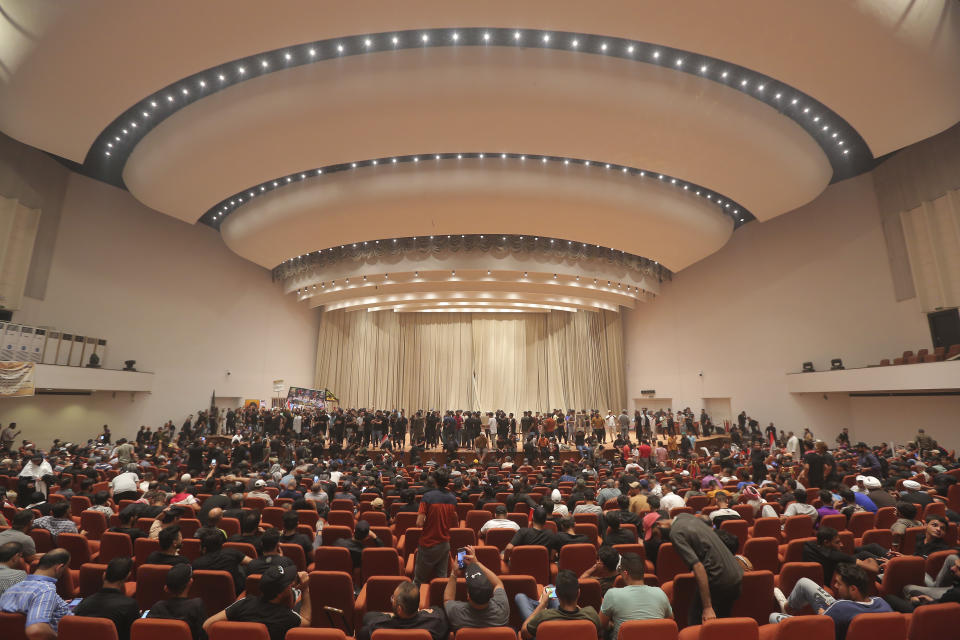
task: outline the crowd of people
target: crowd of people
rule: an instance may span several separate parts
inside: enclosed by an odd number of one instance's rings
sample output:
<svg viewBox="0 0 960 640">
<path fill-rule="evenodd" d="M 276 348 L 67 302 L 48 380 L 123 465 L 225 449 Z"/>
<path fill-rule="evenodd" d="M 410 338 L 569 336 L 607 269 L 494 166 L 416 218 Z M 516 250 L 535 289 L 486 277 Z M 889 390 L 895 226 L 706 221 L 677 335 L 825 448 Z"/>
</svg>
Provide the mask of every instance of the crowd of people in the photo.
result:
<svg viewBox="0 0 960 640">
<path fill-rule="evenodd" d="M 833 620 L 840 640 L 855 615 L 892 611 L 909 612 L 932 603 L 960 602 L 960 560 L 948 552 L 936 573 L 898 593 L 875 594 L 887 566 L 905 554 L 926 557 L 953 549 L 960 515 L 948 507 L 948 493 L 960 476 L 957 459 L 922 430 L 903 448 L 852 443 L 845 428 L 831 448 L 807 429 L 801 435 L 765 428 L 742 413 L 732 425 L 714 428 L 705 412 L 695 421 L 693 412 L 560 411 L 543 414 L 524 412 L 519 421 L 509 413 L 418 412 L 408 421 L 403 411 L 349 410 L 291 412 L 251 408 L 235 411 L 206 410 L 188 418 L 178 432 L 172 421 L 155 431 L 143 426 L 134 438 L 113 441 L 109 428 L 83 443 L 57 441 L 46 451 L 25 440 L 15 447 L 16 424 L 0 431 L 0 479 L 7 487 L 0 524 L 0 612 L 24 614 L 28 638 L 56 638 L 59 620 L 68 615 L 106 617 L 115 623 L 119 640 L 129 640 L 131 623 L 141 616 L 185 620 L 198 640 L 219 620 L 263 622 L 274 640 L 296 626 L 336 624 L 312 611 L 309 576 L 280 545 L 297 544 L 308 561 L 323 546 L 333 503 L 353 505 L 352 533 L 331 543 L 348 550 L 354 570 L 361 568 L 365 548 L 391 545 L 372 530 L 369 520 L 395 525 L 413 511 L 420 532 L 410 580 L 396 586 L 389 611 L 367 613 L 358 629 L 340 621 L 351 635 L 368 640 L 375 629 L 425 629 L 436 640 L 459 628 L 507 626 L 517 613 L 523 638 L 536 638 L 539 625 L 552 620 L 589 620 L 599 636 L 614 639 L 625 621 L 675 617 L 668 591 L 648 582 L 662 546 L 668 543 L 692 574 L 696 585 L 683 625 L 732 616 L 752 563 L 727 521 L 808 517 L 816 538 L 804 543 L 802 559 L 822 565 L 823 581 L 801 578 L 789 593 L 770 593 L 778 604 L 768 623 L 776 623 L 809 607 Z M 100 591 L 69 605 L 71 552 L 56 543 L 59 535 L 84 533 L 69 503 L 77 495 L 111 522 L 110 532 L 158 541 L 146 564 L 167 565 L 166 598 L 143 611 L 124 589 L 136 569 L 128 556 L 109 560 Z M 518 550 L 545 547 L 552 569 L 538 599 L 522 592 L 509 599 L 500 575 L 510 571 Z M 857 514 L 894 509 L 890 545 L 868 544 L 845 550 L 839 526 Z M 209 617 L 200 598 L 190 597 L 194 569 L 228 571 L 238 600 Z M 472 546 L 451 547 L 451 530 L 462 525 L 458 504 L 490 511 Z M 596 544 L 596 562 L 579 573 L 556 565 L 562 547 L 588 543 Z M 447 579 L 441 607 L 421 607 L 421 587 L 436 578 Z M 596 579 L 601 589 L 600 607 L 578 605 L 582 579 Z M 199 540 L 200 554 L 191 559 L 183 553 L 186 521 L 195 519 L 200 527 L 187 536 Z M 39 553 L 32 530 L 48 530 L 54 547 Z M 599 524 L 594 540 L 577 528 L 580 513 Z M 282 506 L 283 516 L 272 527 L 262 519 L 264 506 Z M 420 459 L 430 445 L 446 450 L 444 462 Z M 259 595 L 247 594 L 247 577 L 259 575 Z M 457 598 L 457 578 L 466 580 L 466 599 Z M 228 536 L 224 522 L 235 518 L 239 530 Z M 495 545 L 493 532 L 504 530 L 510 539 Z M 244 553 L 227 542 L 249 543 L 252 553 Z M 708 448 L 702 446 L 703 437 L 724 434 Z M 922 531 L 906 549 L 907 532 Z M 305 531 L 302 513 L 312 513 Z"/>
</svg>

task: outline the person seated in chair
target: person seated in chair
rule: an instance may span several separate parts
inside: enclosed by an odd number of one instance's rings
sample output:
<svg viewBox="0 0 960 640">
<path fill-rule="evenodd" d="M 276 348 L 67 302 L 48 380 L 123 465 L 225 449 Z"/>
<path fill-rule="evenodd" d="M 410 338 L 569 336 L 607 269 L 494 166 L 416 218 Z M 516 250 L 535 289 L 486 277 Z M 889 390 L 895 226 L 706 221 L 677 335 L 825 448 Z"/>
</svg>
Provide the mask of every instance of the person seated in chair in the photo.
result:
<svg viewBox="0 0 960 640">
<path fill-rule="evenodd" d="M 892 608 L 883 598 L 866 596 L 873 581 L 862 568 L 850 563 L 837 565 L 831 586 L 836 597 L 832 596 L 813 580 L 804 577 L 799 579 L 787 598 L 778 588 L 774 588 L 774 594 L 783 613 L 771 613 L 769 620 L 772 625 L 778 623 L 791 615 L 787 611 L 799 611 L 808 606 L 812 607 L 817 615 L 826 615 L 834 620 L 836 640 L 844 640 L 849 624 L 855 616 L 862 614 L 891 612 Z"/>
<path fill-rule="evenodd" d="M 133 526 L 138 515 L 139 509 L 144 505 L 138 504 L 133 504 L 126 507 L 119 512 L 118 517 L 121 526 L 115 527 L 111 527 L 107 532 L 126 534 L 130 539 L 133 545 L 138 538 L 149 536 L 148 534 L 138 527 Z"/>
<path fill-rule="evenodd" d="M 278 566 L 272 566 L 263 574 L 260 584 L 261 594 L 240 599 L 207 619 L 203 624 L 204 631 L 208 633 L 213 624 L 220 621 L 249 622 L 257 622 L 265 625 L 270 636 L 270 640 L 283 640 L 290 629 L 301 626 L 309 628 L 311 617 L 311 605 L 307 572 L 297 572 Z M 297 593 L 294 588 L 301 589 L 299 601 Z M 299 614 L 294 610 L 299 608 Z"/>
<path fill-rule="evenodd" d="M 55 544 L 60 533 L 78 533 L 77 526 L 70 516 L 70 505 L 66 502 L 60 502 L 53 505 L 50 511 L 50 515 L 43 516 L 34 520 L 34 527 L 43 528 L 50 532 Z"/>
<path fill-rule="evenodd" d="M 603 598 L 599 618 L 604 630 L 611 630 L 609 638 L 617 639 L 622 622 L 630 620 L 661 619 L 673 619 L 673 612 L 669 600 L 661 588 L 644 585 L 645 562 L 638 554 L 628 553 L 621 557 L 618 572 L 624 582 L 624 587 L 608 589 Z"/>
<path fill-rule="evenodd" d="M 606 524 L 607 530 L 602 534 L 603 544 L 611 546 L 622 544 L 635 544 L 637 541 L 636 537 L 632 531 L 621 528 L 621 515 L 619 511 L 612 510 L 604 513 L 602 524 Z"/>
<path fill-rule="evenodd" d="M 339 547 L 346 548 L 350 553 L 354 569 L 361 567 L 363 549 L 369 546 L 382 547 L 383 543 L 371 530 L 369 523 L 365 520 L 361 520 L 355 524 L 353 538 L 339 538 L 333 545 Z"/>
<path fill-rule="evenodd" d="M 126 595 L 125 585 L 133 567 L 133 560 L 128 557 L 116 557 L 110 561 L 105 572 L 101 589 L 94 594 L 83 599 L 74 611 L 74 615 L 110 619 L 116 627 L 118 640 L 129 640 L 132 623 L 140 617 L 139 605 L 136 600 Z"/>
<path fill-rule="evenodd" d="M 946 519 L 938 514 L 932 514 L 926 517 L 925 531 L 922 537 L 918 536 L 914 555 L 923 557 L 927 557 L 936 552 L 950 549 L 944 539 L 947 529 L 947 523 Z"/>
<path fill-rule="evenodd" d="M 192 561 L 193 569 L 226 571 L 231 574 L 237 595 L 242 591 L 244 584 L 244 568 L 253 560 L 242 552 L 233 548 L 223 548 L 224 540 L 218 533 L 210 533 L 201 540 L 201 547 L 204 554 Z"/>
<path fill-rule="evenodd" d="M 487 531 L 491 529 L 510 529 L 515 532 L 520 529 L 519 524 L 507 518 L 507 507 L 504 505 L 498 505 L 495 509 L 495 517 L 485 522 L 480 528 L 479 533 L 481 539 L 485 539 Z"/>
<path fill-rule="evenodd" d="M 617 578 L 620 574 L 619 570 L 621 557 L 617 551 L 608 545 L 602 545 L 598 551 L 598 561 L 582 573 L 580 578 L 592 578 L 599 582 L 601 589 L 601 596 L 614 586 Z"/>
<path fill-rule="evenodd" d="M 283 531 L 280 537 L 280 542 L 288 544 L 299 544 L 304 551 L 305 557 L 309 559 L 313 551 L 314 545 L 314 541 L 307 535 L 298 531 L 299 517 L 297 511 L 291 510 L 283 513 L 282 518 Z"/>
<path fill-rule="evenodd" d="M 251 561 L 246 567 L 246 576 L 257 574 L 262 574 L 271 566 L 278 565 L 283 567 L 292 571 L 297 571 L 297 567 L 294 560 L 283 555 L 278 547 L 281 535 L 279 531 L 275 529 L 270 529 L 263 534 L 262 539 L 263 552 L 260 557 Z"/>
<path fill-rule="evenodd" d="M 522 593 L 515 594 L 515 602 L 521 615 L 526 618 L 521 628 L 521 637 L 525 639 L 535 638 L 540 623 L 555 620 L 588 620 L 596 626 L 598 635 L 603 630 L 597 611 L 592 607 L 578 607 L 579 589 L 578 576 L 571 570 L 565 569 L 558 572 L 555 590 L 555 597 L 550 597 L 549 588 L 544 590 L 538 602 Z"/>
<path fill-rule="evenodd" d="M 262 531 L 260 528 L 260 512 L 252 510 L 245 510 L 240 517 L 241 533 L 232 536 L 226 541 L 233 542 L 249 543 L 254 546 L 258 555 L 262 552 L 262 546 L 261 539 Z"/>
<path fill-rule="evenodd" d="M 179 525 L 170 525 L 160 530 L 157 538 L 161 549 L 153 551 L 149 554 L 145 562 L 147 564 L 171 565 L 172 566 L 179 564 L 190 564 L 190 559 L 179 554 L 183 539 Z"/>
<path fill-rule="evenodd" d="M 156 602 L 148 612 L 147 618 L 182 620 L 187 623 L 191 630 L 192 640 L 205 640 L 206 634 L 202 626 L 207 617 L 202 598 L 189 598 L 188 594 L 193 583 L 192 568 L 189 564 L 180 564 L 171 568 L 167 574 L 165 582 L 165 591 L 170 595 L 167 599 Z"/>
<path fill-rule="evenodd" d="M 364 615 L 361 628 L 356 635 L 356 640 L 370 640 L 374 632 L 379 629 L 424 629 L 430 633 L 432 640 L 446 640 L 448 635 L 448 625 L 446 617 L 442 610 L 430 608 L 419 609 L 420 594 L 417 585 L 411 582 L 399 583 L 390 598 L 392 611 L 388 613 L 380 612 L 369 612 Z"/>
<path fill-rule="evenodd" d="M 445 611 L 451 631 L 463 628 L 480 628 L 508 626 L 510 611 L 508 598 L 502 582 L 491 570 L 476 560 L 474 547 L 467 546 L 463 569 L 459 569 L 456 560 L 451 559 L 451 566 L 447 584 L 443 596 Z M 467 602 L 456 600 L 456 587 L 458 574 L 465 577 L 467 588 Z"/>
<path fill-rule="evenodd" d="M 70 565 L 70 552 L 61 548 L 56 548 L 42 555 L 34 573 L 10 587 L 0 597 L 0 612 L 9 613 L 20 613 L 26 615 L 24 634 L 28 640 L 56 640 L 59 622 L 64 616 L 69 614 L 69 608 L 56 592 L 57 582 Z"/>
</svg>

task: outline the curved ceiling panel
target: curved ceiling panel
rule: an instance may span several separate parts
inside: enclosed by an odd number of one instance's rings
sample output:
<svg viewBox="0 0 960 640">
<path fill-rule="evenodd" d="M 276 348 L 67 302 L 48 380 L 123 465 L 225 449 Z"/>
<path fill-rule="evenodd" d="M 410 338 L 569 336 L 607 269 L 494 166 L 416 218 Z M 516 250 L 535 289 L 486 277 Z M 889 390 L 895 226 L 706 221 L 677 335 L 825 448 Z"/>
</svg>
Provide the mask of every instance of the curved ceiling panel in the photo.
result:
<svg viewBox="0 0 960 640">
<path fill-rule="evenodd" d="M 762 220 L 800 206 L 817 196 L 831 179 L 831 167 L 820 147 L 797 123 L 746 94 L 701 77 L 611 57 L 581 55 L 571 51 L 469 47 L 398 51 L 351 57 L 320 65 L 308 65 L 265 75 L 220 91 L 171 115 L 137 144 L 125 167 L 124 179 L 132 194 L 149 206 L 191 222 L 226 195 L 283 175 L 330 164 L 422 152 L 481 150 L 586 158 L 670 174 L 708 187 L 741 203 Z"/>
<path fill-rule="evenodd" d="M 453 162 L 442 161 L 423 171 L 418 163 L 392 164 L 333 174 L 320 181 L 305 180 L 256 199 L 229 217 L 220 229 L 231 250 L 270 269 L 292 256 L 369 239 L 448 234 L 503 234 L 551 236 L 608 247 L 655 260 L 676 271 L 718 250 L 732 234 L 733 221 L 704 199 L 659 180 L 640 179 L 598 166 L 570 166 L 557 163 L 537 163 L 518 170 L 511 161 L 467 159 Z"/>
<path fill-rule="evenodd" d="M 348 35 L 411 29 L 478 26 L 588 32 L 652 42 L 715 57 L 776 77 L 825 103 L 859 131 L 877 156 L 937 133 L 960 119 L 960 8 L 955 1 L 862 0 L 854 2 L 744 0 L 733 4 L 680 0 L 669 3 L 606 1 L 586 12 L 578 0 L 492 0 L 481 3 L 451 3 L 444 0 L 414 0 L 386 7 L 376 0 L 356 0 L 318 3 L 311 0 L 264 3 L 257 0 L 213 0 L 202 3 L 160 1 L 65 3 L 54 0 L 13 0 L 5 2 L 0 27 L 0 128 L 15 138 L 80 163 L 98 135 L 116 116 L 160 86 L 226 61 L 297 43 Z M 62 118 L 64 105 L 69 105 L 71 118 Z"/>
</svg>

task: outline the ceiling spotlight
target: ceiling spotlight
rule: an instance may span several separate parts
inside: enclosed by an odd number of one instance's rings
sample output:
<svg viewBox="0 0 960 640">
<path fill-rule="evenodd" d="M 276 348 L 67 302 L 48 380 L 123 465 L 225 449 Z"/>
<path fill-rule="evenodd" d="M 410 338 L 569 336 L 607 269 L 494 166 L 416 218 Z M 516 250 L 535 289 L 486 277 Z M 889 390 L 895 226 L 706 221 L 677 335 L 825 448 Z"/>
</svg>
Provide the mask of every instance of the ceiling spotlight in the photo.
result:
<svg viewBox="0 0 960 640">
<path fill-rule="evenodd" d="M 676 184 L 676 179 L 671 179 L 671 184 Z"/>
<path fill-rule="evenodd" d="M 580 42 L 576 39 L 575 39 L 571 42 L 571 46 L 574 48 L 578 47 L 579 43 Z"/>
<path fill-rule="evenodd" d="M 622 172 L 626 173 L 628 171 L 627 167 L 623 167 L 622 170 Z"/>
<path fill-rule="evenodd" d="M 701 73 L 706 73 L 708 69 L 708 66 L 706 65 L 702 65 L 700 68 Z"/>
<path fill-rule="evenodd" d="M 777 93 L 774 98 L 778 100 L 781 99 L 782 95 L 781 93 Z"/>
<path fill-rule="evenodd" d="M 451 274 L 454 278 L 456 274 L 455 270 L 452 270 L 451 273 Z"/>
<path fill-rule="evenodd" d="M 654 59 L 658 59 L 660 56 L 660 52 L 658 51 L 654 51 L 653 53 L 653 57 Z"/>
<path fill-rule="evenodd" d="M 435 157 L 435 159 L 439 160 L 441 156 L 438 154 L 436 154 Z"/>
<path fill-rule="evenodd" d="M 168 102 L 173 102 L 173 97 L 171 95 L 167 95 L 167 98 Z"/>
<path fill-rule="evenodd" d="M 309 54 L 312 58 L 313 57 L 316 55 L 316 50 L 315 48 L 311 48 L 310 50 L 309 48 Z"/>
<path fill-rule="evenodd" d="M 569 159 L 565 159 L 564 162 L 565 165 L 569 165 Z"/>
<path fill-rule="evenodd" d="M 260 191 L 265 191 L 266 187 L 261 185 L 260 187 Z"/>
<path fill-rule="evenodd" d="M 286 182 L 288 182 L 288 183 L 292 181 L 292 178 L 288 177 L 286 177 Z"/>
<path fill-rule="evenodd" d="M 459 37 L 459 34 L 456 32 L 454 32 L 451 37 L 452 37 L 452 40 L 457 41 L 458 41 Z"/>
<path fill-rule="evenodd" d="M 111 152 L 107 151 L 105 153 L 106 156 L 111 156 Z"/>
<path fill-rule="evenodd" d="M 372 163 L 373 165 L 377 165 L 377 160 L 373 160 Z"/>
<path fill-rule="evenodd" d="M 849 153 L 849 149 L 847 149 L 843 151 L 844 156 L 845 155 Z"/>
<path fill-rule="evenodd" d="M 392 43 L 395 45 L 396 45 L 400 42 L 399 41 L 398 37 L 394 36 L 392 39 Z"/>
<path fill-rule="evenodd" d="M 527 274 L 528 276 L 527 272 L 524 272 L 523 275 L 524 278 L 527 278 Z"/>
<path fill-rule="evenodd" d="M 764 91 L 765 87 L 765 85 L 764 84 L 760 84 L 758 87 L 758 91 Z"/>
<path fill-rule="evenodd" d="M 683 64 L 683 59 L 680 59 L 678 58 L 675 63 L 675 64 L 677 67 L 681 67 Z"/>
<path fill-rule="evenodd" d="M 367 48 L 368 46 L 368 48 L 372 46 L 372 41 L 368 38 L 369 39 L 365 39 L 364 43 Z"/>
<path fill-rule="evenodd" d="M 544 43 L 548 43 L 550 39 L 550 35 L 548 34 L 544 34 L 542 38 Z"/>
<path fill-rule="evenodd" d="M 521 37 L 521 33 L 518 31 L 517 30 L 514 34 L 514 38 L 515 40 L 519 40 Z"/>
<path fill-rule="evenodd" d="M 490 39 L 490 34 L 488 33 L 484 33 L 483 36 L 483 40 L 485 41 L 489 41 Z"/>
<path fill-rule="evenodd" d="M 634 45 L 630 45 L 627 49 L 627 52 L 631 54 L 633 53 L 635 49 Z"/>
<path fill-rule="evenodd" d="M 500 157 L 505 159 L 507 157 L 505 153 L 502 153 Z"/>
<path fill-rule="evenodd" d="M 246 73 L 245 67 L 241 66 L 242 67 L 238 67 L 238 72 L 242 75 Z"/>
<path fill-rule="evenodd" d="M 263 68 L 267 68 L 269 65 L 268 61 L 267 60 L 263 60 L 261 61 L 261 65 Z"/>
<path fill-rule="evenodd" d="M 605 168 L 609 169 L 610 168 L 610 164 L 608 162 L 606 165 L 605 163 Z"/>
<path fill-rule="evenodd" d="M 525 160 L 526 158 L 526 156 L 525 155 L 521 155 L 521 160 Z"/>
<path fill-rule="evenodd" d="M 419 158 L 418 156 L 414 156 L 413 159 L 414 162 L 419 162 Z"/>
<path fill-rule="evenodd" d="M 458 159 L 462 159 L 462 154 L 458 154 L 457 157 Z"/>
<path fill-rule="evenodd" d="M 184 88 L 182 88 L 181 91 L 185 96 L 188 95 L 189 95 L 189 93 L 188 89 Z"/>
<path fill-rule="evenodd" d="M 602 43 L 600 48 L 601 48 L 602 51 L 606 51 L 607 49 L 607 43 Z"/>
<path fill-rule="evenodd" d="M 481 153 L 477 156 L 481 159 L 484 158 L 484 154 L 482 153 Z"/>
<path fill-rule="evenodd" d="M 427 42 L 429 41 L 429 35 L 427 34 L 422 34 L 421 38 L 422 42 L 426 43 Z"/>
<path fill-rule="evenodd" d="M 338 44 L 337 47 L 337 51 L 341 53 L 344 51 L 344 48 L 342 44 Z"/>
<path fill-rule="evenodd" d="M 745 78 L 744 80 L 741 81 L 741 86 L 747 86 L 748 82 Z"/>
<path fill-rule="evenodd" d="M 813 118 L 814 123 L 815 122 L 818 122 L 820 118 L 821 117 L 817 116 Z"/>
<path fill-rule="evenodd" d="M 206 88 L 206 84 L 204 80 L 200 80 L 199 82 L 199 86 L 202 88 Z"/>
<path fill-rule="evenodd" d="M 113 146 L 113 143 L 107 143 L 107 147 L 110 148 L 114 147 Z"/>
<path fill-rule="evenodd" d="M 397 158 L 392 158 L 392 163 L 396 163 L 397 162 Z"/>
<path fill-rule="evenodd" d="M 588 160 L 583 163 L 587 166 L 588 166 L 592 163 Z"/>
<path fill-rule="evenodd" d="M 544 157 L 540 160 L 542 160 L 542 163 L 546 163 L 548 158 Z"/>
<path fill-rule="evenodd" d="M 273 184 L 274 187 L 278 186 L 278 182 L 276 181 L 274 181 Z"/>
<path fill-rule="evenodd" d="M 419 272 L 417 271 L 415 271 L 415 278 L 419 278 Z"/>
<path fill-rule="evenodd" d="M 155 101 L 151 101 L 151 103 L 150 103 L 152 108 L 157 108 L 158 105 L 157 104 Z"/>
<path fill-rule="evenodd" d="M 791 104 L 793 105 L 797 104 L 798 100 L 799 99 L 795 98 L 791 100 Z"/>
<path fill-rule="evenodd" d="M 352 168 L 356 168 L 357 167 L 357 163 L 356 162 L 352 162 L 354 163 L 351 163 Z"/>
<path fill-rule="evenodd" d="M 727 78 L 729 74 L 727 71 L 724 71 L 721 75 L 722 78 Z"/>
</svg>

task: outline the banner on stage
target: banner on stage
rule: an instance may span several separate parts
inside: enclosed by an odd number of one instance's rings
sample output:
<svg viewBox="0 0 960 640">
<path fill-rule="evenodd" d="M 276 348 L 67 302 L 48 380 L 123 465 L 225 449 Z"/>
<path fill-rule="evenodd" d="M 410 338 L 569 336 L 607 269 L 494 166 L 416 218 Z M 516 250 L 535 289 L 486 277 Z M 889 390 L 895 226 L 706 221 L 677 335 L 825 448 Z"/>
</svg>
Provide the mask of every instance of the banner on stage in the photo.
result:
<svg viewBox="0 0 960 640">
<path fill-rule="evenodd" d="M 287 408 L 292 409 L 306 407 L 317 409 L 324 409 L 326 404 L 326 390 L 321 390 L 293 387 L 289 387 L 287 395 Z"/>
<path fill-rule="evenodd" d="M 26 397 L 35 395 L 35 362 L 28 362 L 9 361 L 0 363 L 0 397 Z"/>
</svg>

